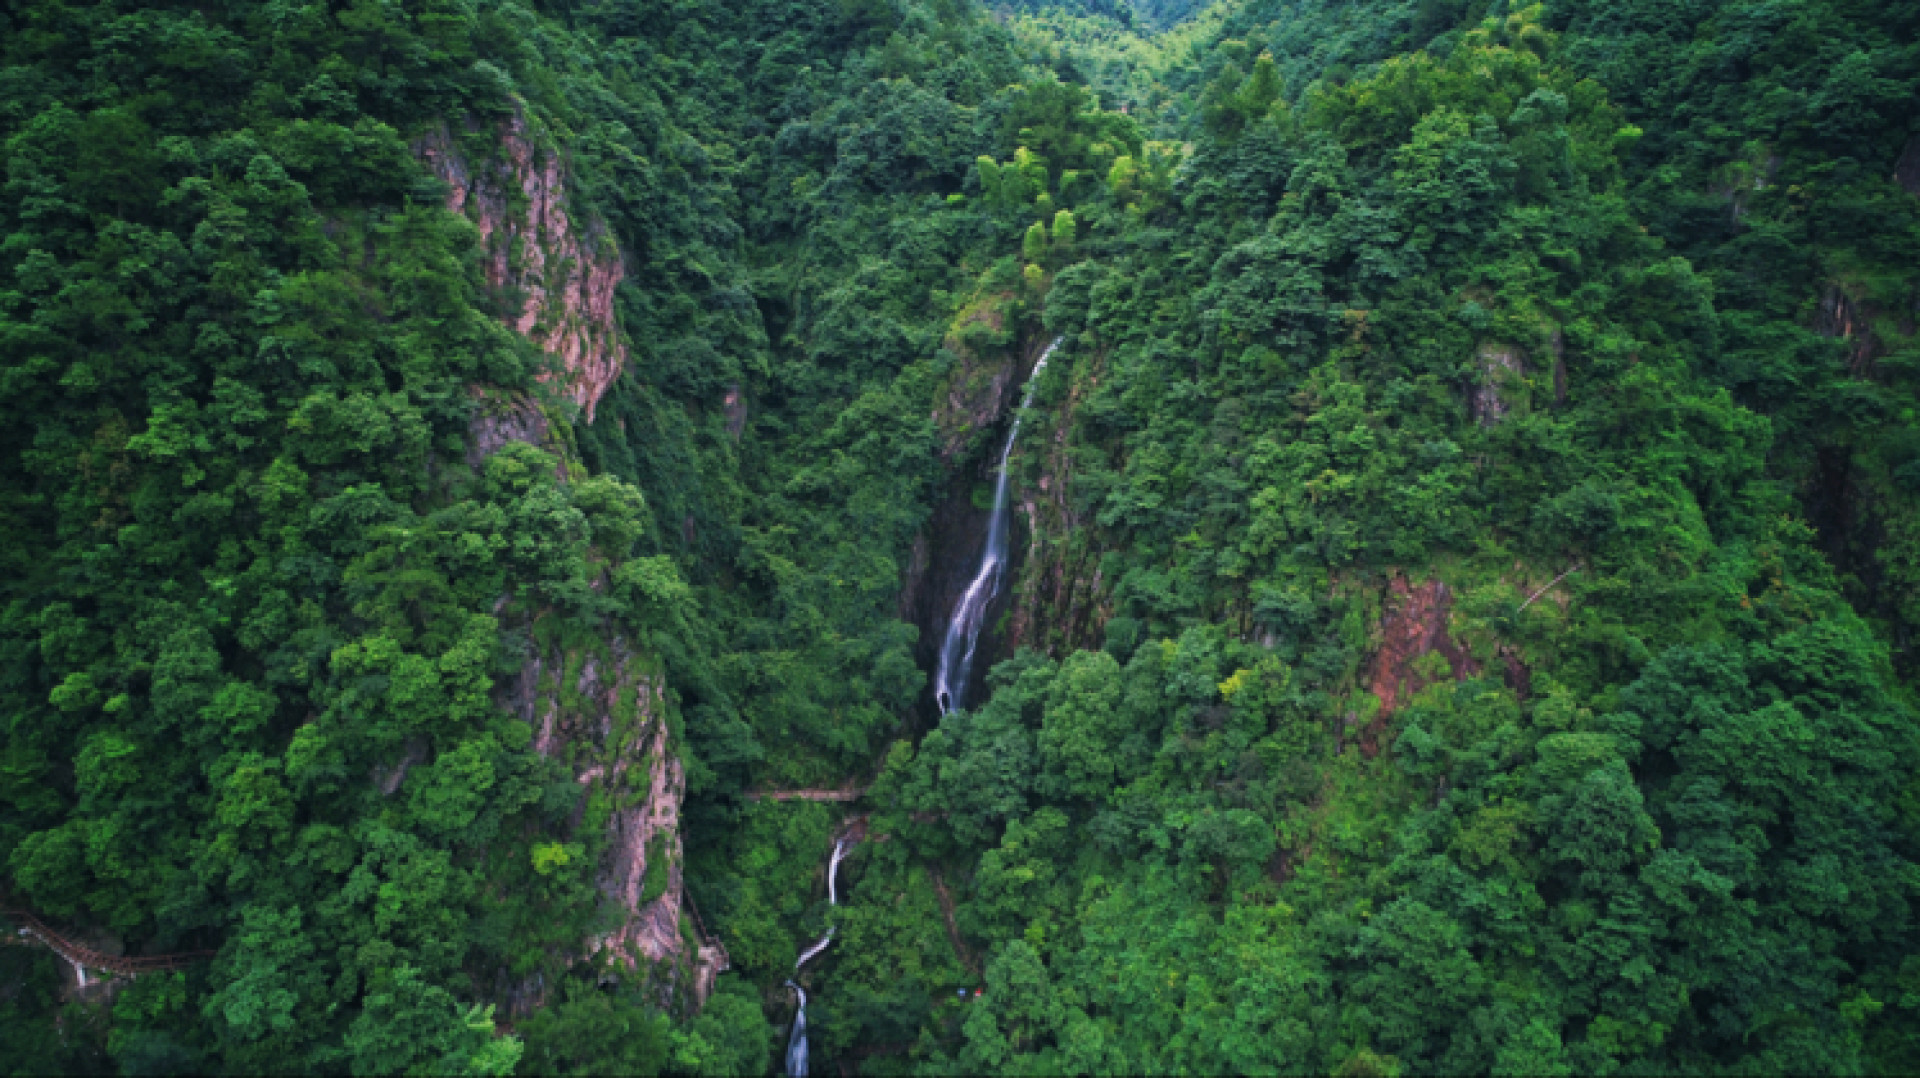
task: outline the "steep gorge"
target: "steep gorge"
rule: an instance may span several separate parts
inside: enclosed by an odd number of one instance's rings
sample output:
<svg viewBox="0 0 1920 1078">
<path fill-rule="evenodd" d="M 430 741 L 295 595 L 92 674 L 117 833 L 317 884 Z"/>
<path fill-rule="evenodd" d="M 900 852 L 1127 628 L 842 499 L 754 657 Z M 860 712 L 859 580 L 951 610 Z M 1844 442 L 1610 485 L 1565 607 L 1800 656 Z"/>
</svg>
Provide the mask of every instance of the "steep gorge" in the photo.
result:
<svg viewBox="0 0 1920 1078">
<path fill-rule="evenodd" d="M 144 972 L 63 1008 L 74 947 L 0 947 L 0 1056 L 33 1073 L 777 1073 L 929 1073 L 1912 1073 L 1920 1064 L 1913 998 L 1920 749 L 1910 667 L 1920 576 L 1913 269 L 1920 246 L 1920 21 L 1837 1 L 1237 0 L 1150 33 L 1124 5 L 787 3 L 159 4 L 80 0 L 0 7 L 0 526 L 0 885 L 41 931 Z"/>
</svg>

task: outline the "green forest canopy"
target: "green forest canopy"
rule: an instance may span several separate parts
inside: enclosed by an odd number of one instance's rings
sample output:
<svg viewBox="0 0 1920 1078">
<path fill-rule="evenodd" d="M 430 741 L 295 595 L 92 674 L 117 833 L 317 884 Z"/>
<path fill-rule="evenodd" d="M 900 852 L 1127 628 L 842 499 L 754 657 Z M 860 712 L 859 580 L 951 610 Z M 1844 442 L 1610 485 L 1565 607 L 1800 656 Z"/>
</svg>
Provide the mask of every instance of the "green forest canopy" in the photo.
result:
<svg viewBox="0 0 1920 1078">
<path fill-rule="evenodd" d="M 211 958 L 128 981 L 107 1004 L 68 998 L 49 950 L 0 947 L 0 1064 L 11 1073 L 774 1073 L 795 955 L 832 922 L 837 942 L 807 969 L 815 1067 L 872 1073 L 1911 1073 L 1920 1069 L 1919 895 L 1920 361 L 1920 11 L 1853 0 L 1236 0 L 1214 5 L 979 6 L 953 1 L 73 3 L 0 6 L 0 528 L 0 902 L 138 956 L 209 951 Z M 501 696 L 531 656 L 598 656 L 616 639 L 668 688 L 666 720 L 686 775 L 684 885 L 734 964 L 699 1013 L 653 979 L 569 958 L 612 921 L 598 884 L 608 813 Z M 418 148 L 443 130 L 478 161 L 513 116 L 567 162 L 568 212 L 625 254 L 614 310 L 633 359 L 589 418 L 553 391 L 553 359 L 502 321 L 514 309 Z M 983 703 L 937 718 L 924 697 L 927 622 L 901 598 L 990 474 L 1000 407 L 964 404 L 1058 336 L 1012 462 L 1022 555 Z M 531 400 L 549 435 L 477 453 L 474 420 Z M 868 817 L 831 912 L 819 870 L 846 814 Z M 871 784 L 858 806 L 752 800 L 753 790 Z"/>
</svg>

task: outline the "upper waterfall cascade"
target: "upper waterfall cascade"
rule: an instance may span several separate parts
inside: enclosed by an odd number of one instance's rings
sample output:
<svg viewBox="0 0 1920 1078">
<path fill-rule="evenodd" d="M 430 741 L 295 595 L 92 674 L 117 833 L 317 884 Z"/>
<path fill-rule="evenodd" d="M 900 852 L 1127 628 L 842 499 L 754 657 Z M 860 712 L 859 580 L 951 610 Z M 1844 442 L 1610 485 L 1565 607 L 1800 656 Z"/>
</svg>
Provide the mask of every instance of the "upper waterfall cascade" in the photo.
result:
<svg viewBox="0 0 1920 1078">
<path fill-rule="evenodd" d="M 1029 377 L 1022 400 L 1004 444 L 998 464 L 994 500 L 988 526 L 987 539 L 979 567 L 956 606 L 945 633 L 939 653 L 934 682 L 937 702 L 943 714 L 965 707 L 965 695 L 980 635 L 989 607 L 999 593 L 1007 559 L 1009 482 L 1007 465 L 1020 430 L 1021 415 L 1030 406 L 1038 381 L 1061 338 L 1055 338 L 1045 348 Z"/>
</svg>

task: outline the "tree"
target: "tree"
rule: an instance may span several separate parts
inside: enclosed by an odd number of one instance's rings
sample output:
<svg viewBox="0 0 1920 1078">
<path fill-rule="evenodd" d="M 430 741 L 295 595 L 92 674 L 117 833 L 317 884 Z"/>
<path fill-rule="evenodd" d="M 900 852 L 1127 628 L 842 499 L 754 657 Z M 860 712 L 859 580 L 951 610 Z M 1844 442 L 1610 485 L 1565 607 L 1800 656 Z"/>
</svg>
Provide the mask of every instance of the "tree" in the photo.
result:
<svg viewBox="0 0 1920 1078">
<path fill-rule="evenodd" d="M 443 989 L 425 982 L 417 969 L 401 965 L 385 983 L 370 991 L 364 1010 L 349 1028 L 345 1041 L 350 1068 L 355 1075 L 400 1074 L 442 1076 L 476 1075 L 497 1078 L 512 1074 L 522 1055 L 523 1043 L 516 1037 L 495 1034 L 492 1006 L 473 1005 L 464 1009 Z"/>
</svg>

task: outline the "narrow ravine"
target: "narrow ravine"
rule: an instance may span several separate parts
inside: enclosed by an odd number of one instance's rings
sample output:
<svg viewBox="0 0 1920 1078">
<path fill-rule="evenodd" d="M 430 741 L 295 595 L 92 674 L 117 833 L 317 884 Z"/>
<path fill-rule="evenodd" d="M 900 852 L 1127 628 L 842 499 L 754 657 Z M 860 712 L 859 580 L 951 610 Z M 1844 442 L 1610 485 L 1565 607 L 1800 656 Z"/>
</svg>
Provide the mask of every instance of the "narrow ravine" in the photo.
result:
<svg viewBox="0 0 1920 1078">
<path fill-rule="evenodd" d="M 1031 373 L 998 461 L 995 495 L 980 565 L 956 606 L 943 638 L 935 676 L 936 698 L 943 713 L 963 707 L 966 688 L 985 617 L 1002 584 L 1007 555 L 1009 523 L 1009 482 L 1007 466 L 1019 433 L 1022 413 L 1030 406 L 1037 383 L 1060 339 L 1056 338 L 1044 349 Z M 789 1078 L 804 1078 L 810 1072 L 806 1019 L 807 992 L 794 980 L 789 979 L 785 985 L 795 991 L 798 1006 L 787 1049 L 784 1069 Z M 827 870 L 830 906 L 837 906 L 837 871 L 858 836 L 851 832 L 836 839 Z M 835 926 L 830 923 L 825 934 L 798 956 L 795 972 L 826 950 L 833 940 Z"/>
<path fill-rule="evenodd" d="M 1009 479 L 1007 465 L 1020 430 L 1021 416 L 1030 405 L 1037 383 L 1060 339 L 1056 337 L 1043 351 L 1028 380 L 1020 406 L 1005 441 L 998 464 L 994 500 L 980 565 L 961 597 L 946 628 L 938 658 L 934 684 L 937 702 L 942 714 L 963 708 L 979 638 L 988 612 L 1001 587 L 1006 564 L 1009 523 Z"/>
</svg>

